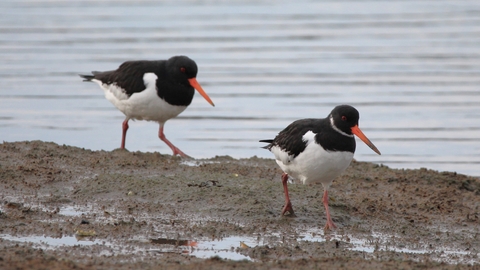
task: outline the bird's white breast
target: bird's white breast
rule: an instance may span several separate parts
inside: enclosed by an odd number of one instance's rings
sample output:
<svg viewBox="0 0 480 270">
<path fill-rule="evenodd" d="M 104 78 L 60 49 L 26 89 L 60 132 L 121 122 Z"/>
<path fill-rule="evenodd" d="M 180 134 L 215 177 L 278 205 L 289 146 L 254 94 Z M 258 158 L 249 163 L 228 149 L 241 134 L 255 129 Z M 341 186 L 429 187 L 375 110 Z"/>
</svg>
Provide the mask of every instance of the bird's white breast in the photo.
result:
<svg viewBox="0 0 480 270">
<path fill-rule="evenodd" d="M 304 151 L 294 158 L 281 149 L 277 146 L 272 147 L 271 151 L 275 154 L 277 164 L 281 167 L 281 169 L 292 177 L 303 182 L 305 184 L 319 182 L 321 182 L 325 188 L 328 188 L 334 179 L 346 170 L 353 158 L 353 153 L 346 151 L 327 151 L 315 142 L 315 135 L 312 131 L 308 131 L 303 137 L 303 139 L 306 144 Z"/>
<path fill-rule="evenodd" d="M 145 86 L 145 90 L 132 94 L 129 98 L 124 90 L 115 84 L 104 84 L 99 80 L 93 79 L 92 81 L 96 82 L 104 90 L 106 99 L 110 101 L 113 105 L 131 119 L 155 121 L 163 123 L 172 118 L 175 117 L 185 110 L 187 106 L 176 106 L 168 103 L 157 95 L 156 82 L 158 77 L 153 73 L 145 73 L 143 78 Z"/>
</svg>

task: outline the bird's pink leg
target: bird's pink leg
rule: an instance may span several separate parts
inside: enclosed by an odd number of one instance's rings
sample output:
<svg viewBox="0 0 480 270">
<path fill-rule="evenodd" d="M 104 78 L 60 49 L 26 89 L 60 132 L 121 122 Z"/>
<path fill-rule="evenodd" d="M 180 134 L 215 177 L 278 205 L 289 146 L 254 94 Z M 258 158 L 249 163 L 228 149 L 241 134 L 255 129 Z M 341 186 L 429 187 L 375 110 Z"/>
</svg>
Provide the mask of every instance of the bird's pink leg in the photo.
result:
<svg viewBox="0 0 480 270">
<path fill-rule="evenodd" d="M 323 203 L 326 211 L 327 221 L 327 222 L 324 228 L 326 230 L 328 230 L 336 228 L 336 226 L 333 222 L 331 218 L 328 206 L 328 193 L 327 189 L 325 189 L 323 197 Z"/>
<path fill-rule="evenodd" d="M 184 153 L 179 149 L 172 144 L 166 137 L 164 134 L 163 129 L 164 123 L 160 123 L 159 134 L 158 133 L 159 138 L 169 146 L 173 152 L 173 155 L 179 155 L 183 157 L 187 157 L 190 158 L 190 156 L 189 156 Z"/>
<path fill-rule="evenodd" d="M 281 214 L 282 216 L 287 215 L 294 217 L 295 216 L 291 202 L 289 196 L 287 183 L 288 181 L 288 175 L 287 173 L 283 173 L 282 176 L 282 183 L 284 188 L 285 200 L 285 204 L 282 210 Z"/>
<path fill-rule="evenodd" d="M 126 134 L 129 127 L 128 123 L 129 119 L 127 117 L 127 120 L 126 118 L 122 124 L 122 136 L 121 149 L 125 149 Z"/>
</svg>

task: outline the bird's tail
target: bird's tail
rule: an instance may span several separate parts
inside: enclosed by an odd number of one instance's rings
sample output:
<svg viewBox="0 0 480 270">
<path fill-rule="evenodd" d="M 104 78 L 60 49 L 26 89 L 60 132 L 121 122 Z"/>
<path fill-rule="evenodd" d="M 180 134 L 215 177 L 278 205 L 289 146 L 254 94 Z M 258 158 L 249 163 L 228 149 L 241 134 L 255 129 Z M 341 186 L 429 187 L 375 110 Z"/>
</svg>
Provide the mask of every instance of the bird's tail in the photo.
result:
<svg viewBox="0 0 480 270">
<path fill-rule="evenodd" d="M 274 140 L 272 139 L 267 139 L 265 140 L 261 140 L 258 142 L 260 142 L 268 143 L 269 144 L 260 148 L 269 149 L 270 149 L 271 146 Z"/>
<path fill-rule="evenodd" d="M 92 78 L 93 80 L 95 76 L 93 75 L 84 75 L 80 74 L 78 75 L 84 79 L 83 81 L 92 81 Z"/>
</svg>

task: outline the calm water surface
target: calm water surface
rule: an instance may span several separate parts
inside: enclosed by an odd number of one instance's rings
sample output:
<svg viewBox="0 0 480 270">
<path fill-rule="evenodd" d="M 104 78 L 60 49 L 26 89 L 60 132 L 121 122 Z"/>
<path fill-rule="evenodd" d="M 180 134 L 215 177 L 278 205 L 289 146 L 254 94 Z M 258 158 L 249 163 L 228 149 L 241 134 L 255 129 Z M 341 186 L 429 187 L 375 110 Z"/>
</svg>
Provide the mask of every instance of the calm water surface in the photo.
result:
<svg viewBox="0 0 480 270">
<path fill-rule="evenodd" d="M 324 117 L 338 104 L 351 104 L 361 112 L 360 127 L 383 153 L 379 157 L 359 140 L 355 156 L 359 160 L 380 163 L 396 168 L 427 168 L 452 171 L 480 176 L 480 1 L 222 1 L 12 1 L 1 1 L 0 9 L 0 141 L 43 140 L 97 150 L 110 150 L 120 147 L 122 116 L 104 97 L 102 90 L 95 84 L 82 82 L 77 74 L 98 70 L 113 70 L 123 61 L 135 59 L 165 59 L 173 55 L 186 54 L 199 64 L 198 80 L 217 106 L 212 108 L 198 93 L 188 109 L 177 118 L 167 122 L 165 129 L 168 138 L 187 154 L 199 158 L 229 155 L 236 158 L 256 156 L 272 158 L 272 154 L 261 148 L 258 140 L 272 138 L 291 122 L 299 118 Z M 151 122 L 137 121 L 130 124 L 126 147 L 131 151 L 155 151 L 171 154 L 170 149 L 157 138 L 158 124 Z"/>
</svg>

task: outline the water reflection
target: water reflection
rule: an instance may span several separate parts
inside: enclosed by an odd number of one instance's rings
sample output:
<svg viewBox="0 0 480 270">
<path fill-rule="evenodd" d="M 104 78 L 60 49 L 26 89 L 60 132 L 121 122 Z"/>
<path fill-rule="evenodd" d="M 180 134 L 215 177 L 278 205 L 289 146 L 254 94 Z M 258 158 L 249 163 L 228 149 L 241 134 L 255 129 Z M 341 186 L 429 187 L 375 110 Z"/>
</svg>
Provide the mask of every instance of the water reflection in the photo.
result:
<svg viewBox="0 0 480 270">
<path fill-rule="evenodd" d="M 129 244 L 92 237 L 84 237 L 66 236 L 54 237 L 34 235 L 28 236 L 16 236 L 4 234 L 0 235 L 0 240 L 29 243 L 38 245 L 43 248 L 56 249 L 65 246 L 91 246 L 102 247 L 100 254 L 136 253 L 141 257 L 149 253 L 160 254 L 171 253 L 186 254 L 200 258 L 218 257 L 231 260 L 258 260 L 248 256 L 250 250 L 259 247 L 285 245 L 285 238 L 276 233 L 269 233 L 261 237 L 241 236 L 231 236 L 213 239 L 186 240 L 163 238 L 156 238 L 148 240 L 154 246 L 145 246 L 146 241 L 130 240 Z M 297 235 L 288 241 L 297 244 L 302 241 L 314 243 L 335 242 L 337 248 L 345 248 L 349 250 L 365 252 L 369 256 L 378 252 L 392 252 L 410 255 L 421 254 L 429 254 L 429 258 L 437 262 L 452 263 L 476 263 L 476 254 L 450 247 L 436 245 L 434 249 L 422 243 L 407 248 L 402 242 L 402 238 L 397 236 L 375 233 L 361 237 L 348 234 L 334 234 L 324 235 L 319 231 L 308 231 Z"/>
</svg>

